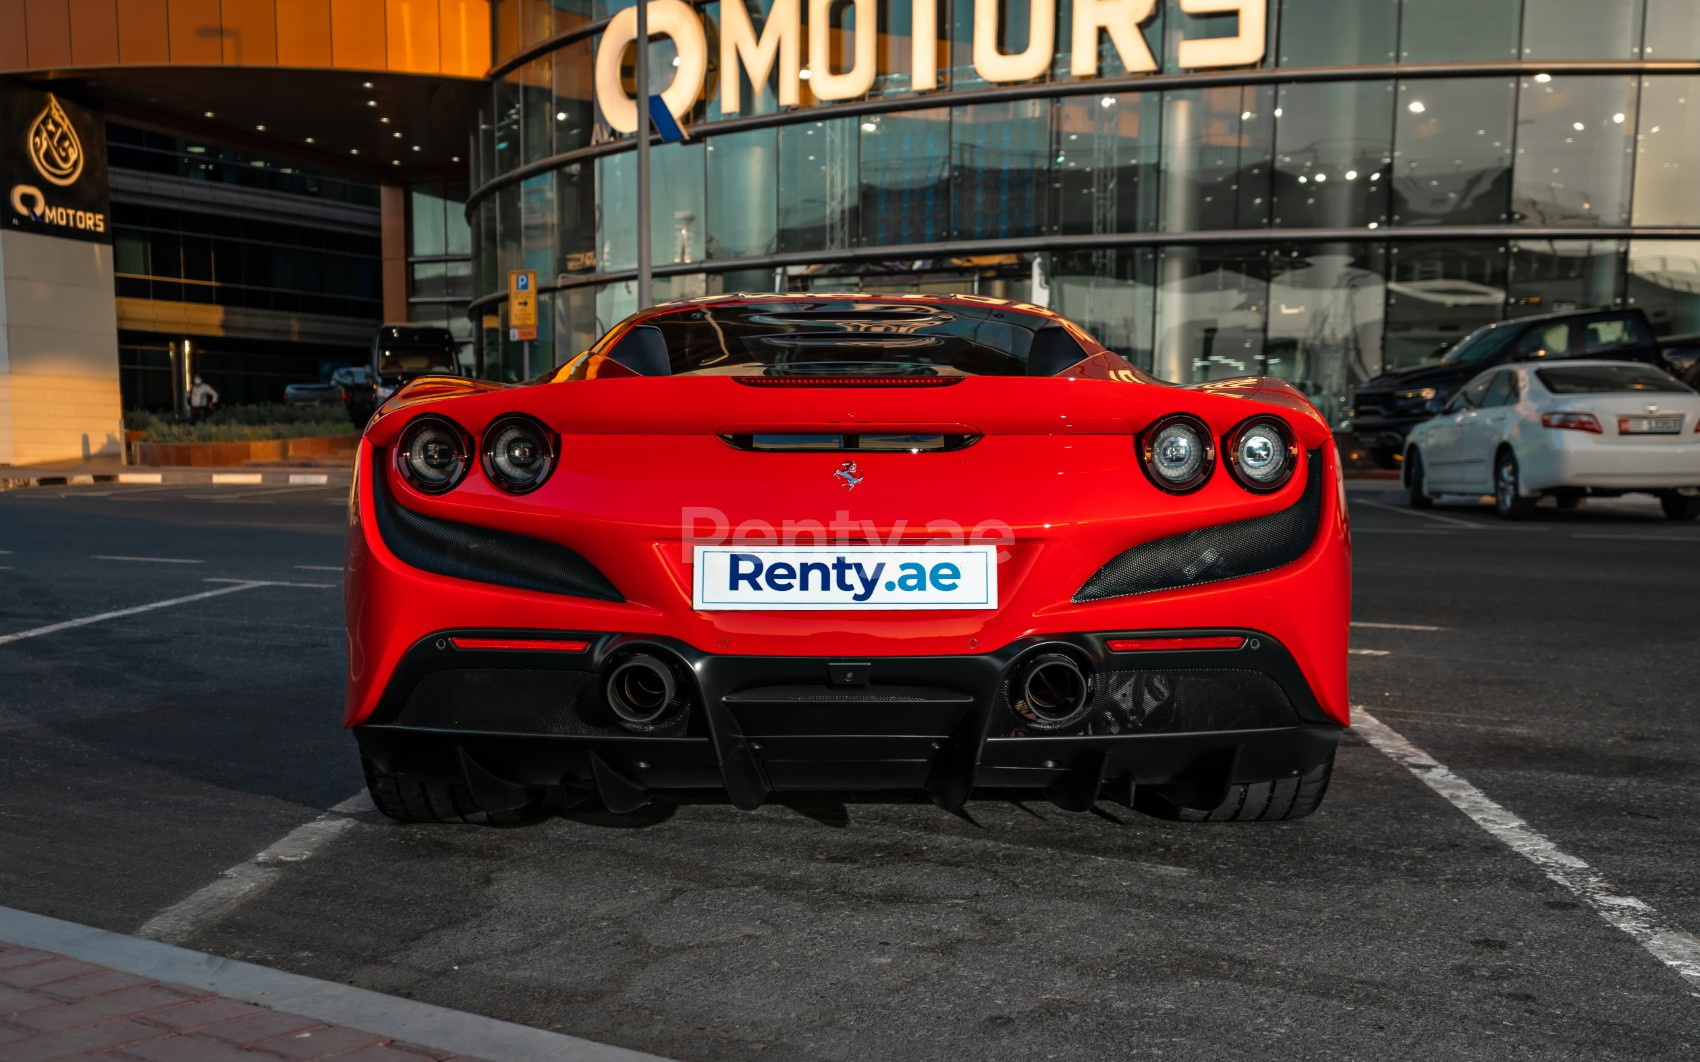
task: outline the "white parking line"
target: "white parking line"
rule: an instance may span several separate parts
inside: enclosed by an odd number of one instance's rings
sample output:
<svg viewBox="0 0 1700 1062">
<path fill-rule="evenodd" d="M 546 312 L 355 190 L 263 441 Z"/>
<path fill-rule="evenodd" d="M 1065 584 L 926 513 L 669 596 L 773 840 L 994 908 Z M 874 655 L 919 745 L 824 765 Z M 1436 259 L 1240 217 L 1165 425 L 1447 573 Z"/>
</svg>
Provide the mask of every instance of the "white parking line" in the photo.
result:
<svg viewBox="0 0 1700 1062">
<path fill-rule="evenodd" d="M 328 485 L 328 473 L 292 473 L 289 477 L 289 483 L 293 485 Z"/>
<path fill-rule="evenodd" d="M 156 473 L 119 473 L 115 481 L 122 484 L 141 483 L 147 483 L 158 484 L 163 482 L 163 474 L 155 472 Z"/>
<path fill-rule="evenodd" d="M 0 635 L 0 645 L 6 644 L 83 626 L 232 593 L 239 592 L 273 584 L 261 581 L 238 581 L 233 584 L 216 589 L 77 619 L 62 622 L 6 635 Z"/>
<path fill-rule="evenodd" d="M 1391 655 L 1389 651 L 1381 650 L 1363 649 L 1353 648 L 1348 650 L 1349 655 L 1369 656 L 1374 657 L 1383 657 Z"/>
<path fill-rule="evenodd" d="M 344 569 L 340 566 L 295 565 L 296 570 L 335 572 L 341 573 Z"/>
<path fill-rule="evenodd" d="M 1447 629 L 1439 626 L 1374 622 L 1364 621 L 1352 621 L 1350 626 L 1360 628 L 1420 632 L 1441 632 Z"/>
<path fill-rule="evenodd" d="M 193 559 L 169 558 L 115 555 L 96 555 L 91 558 L 109 561 L 196 565 L 204 563 L 203 560 Z"/>
<path fill-rule="evenodd" d="M 1531 861 L 1548 877 L 1589 905 L 1600 917 L 1628 935 L 1686 981 L 1694 997 L 1700 998 L 1700 938 L 1666 922 L 1651 906 L 1623 892 L 1583 860 L 1563 851 L 1521 819 L 1361 708 L 1354 705 L 1352 729 L 1368 743 L 1405 768 L 1507 847 Z"/>
<path fill-rule="evenodd" d="M 263 476 L 259 473 L 214 473 L 211 477 L 212 484 L 259 484 L 263 482 Z"/>
<path fill-rule="evenodd" d="M 151 918 L 134 933 L 138 937 L 178 944 L 255 896 L 274 881 L 288 864 L 304 861 L 357 822 L 351 815 L 372 807 L 369 797 L 364 790 L 309 822 L 297 828 L 244 862 L 223 871 L 217 879 Z"/>
<path fill-rule="evenodd" d="M 248 580 L 229 578 L 215 578 L 204 578 L 202 581 L 210 583 L 251 583 L 258 586 L 266 586 L 296 588 L 335 589 L 337 585 L 326 583 L 308 583 L 281 581 L 268 581 Z"/>
</svg>

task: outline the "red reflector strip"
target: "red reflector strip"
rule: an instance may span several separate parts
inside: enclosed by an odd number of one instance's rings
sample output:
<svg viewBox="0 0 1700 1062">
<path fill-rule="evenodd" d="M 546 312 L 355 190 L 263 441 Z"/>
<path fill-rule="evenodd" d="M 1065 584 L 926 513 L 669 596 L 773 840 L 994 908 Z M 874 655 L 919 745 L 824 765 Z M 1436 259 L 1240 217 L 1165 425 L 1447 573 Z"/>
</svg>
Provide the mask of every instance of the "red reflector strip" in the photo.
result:
<svg viewBox="0 0 1700 1062">
<path fill-rule="evenodd" d="M 746 386 L 763 387 L 936 387 L 959 383 L 964 377 L 846 376 L 798 376 L 790 377 L 738 376 L 733 378 Z"/>
<path fill-rule="evenodd" d="M 1238 636 L 1198 636 L 1194 637 L 1174 637 L 1111 639 L 1106 643 L 1111 652 L 1124 652 L 1241 649 L 1246 639 Z"/>
<path fill-rule="evenodd" d="M 582 652 L 589 648 L 589 642 L 580 640 L 520 639 L 452 637 L 450 641 L 456 649 L 473 650 L 537 651 Z"/>
</svg>

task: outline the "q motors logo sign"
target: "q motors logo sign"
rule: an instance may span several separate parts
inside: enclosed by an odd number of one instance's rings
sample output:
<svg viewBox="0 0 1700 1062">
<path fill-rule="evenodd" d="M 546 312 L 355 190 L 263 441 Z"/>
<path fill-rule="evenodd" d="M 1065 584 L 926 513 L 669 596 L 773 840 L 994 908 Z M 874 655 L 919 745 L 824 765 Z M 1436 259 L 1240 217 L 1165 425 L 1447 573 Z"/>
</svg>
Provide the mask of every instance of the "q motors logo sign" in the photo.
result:
<svg viewBox="0 0 1700 1062">
<path fill-rule="evenodd" d="M 15 137 L 22 141 L 23 152 L 4 152 L 9 227 L 51 235 L 103 242 L 108 238 L 104 129 L 98 114 L 60 100 L 55 94 L 23 90 L 0 97 L 0 107 L 8 140 Z"/>
</svg>

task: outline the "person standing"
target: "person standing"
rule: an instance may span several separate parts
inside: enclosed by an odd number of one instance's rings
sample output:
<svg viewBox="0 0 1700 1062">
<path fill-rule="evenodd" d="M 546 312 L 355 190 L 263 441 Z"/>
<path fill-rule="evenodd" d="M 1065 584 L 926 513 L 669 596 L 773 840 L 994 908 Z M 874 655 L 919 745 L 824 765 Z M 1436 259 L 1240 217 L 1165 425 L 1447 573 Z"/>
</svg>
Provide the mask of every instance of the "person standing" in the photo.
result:
<svg viewBox="0 0 1700 1062">
<path fill-rule="evenodd" d="M 193 384 L 189 393 L 189 403 L 192 422 L 204 421 L 210 412 L 217 404 L 219 400 L 218 392 L 209 384 L 205 383 L 200 375 L 196 374 L 193 378 Z"/>
</svg>

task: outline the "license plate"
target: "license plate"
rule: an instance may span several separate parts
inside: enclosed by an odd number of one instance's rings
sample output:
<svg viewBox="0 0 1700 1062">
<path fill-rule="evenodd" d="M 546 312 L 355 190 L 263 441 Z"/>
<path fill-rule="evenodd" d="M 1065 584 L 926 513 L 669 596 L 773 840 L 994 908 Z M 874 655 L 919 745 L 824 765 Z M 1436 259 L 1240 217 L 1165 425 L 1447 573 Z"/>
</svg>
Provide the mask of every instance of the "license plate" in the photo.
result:
<svg viewBox="0 0 1700 1062">
<path fill-rule="evenodd" d="M 693 608 L 704 611 L 770 611 L 989 610 L 997 608 L 997 545 L 975 545 L 931 548 L 704 546 L 694 547 Z"/>
<path fill-rule="evenodd" d="M 1642 434 L 1680 434 L 1683 421 L 1682 416 L 1671 416 L 1669 417 L 1632 417 L 1619 419 L 1619 435 Z"/>
</svg>

